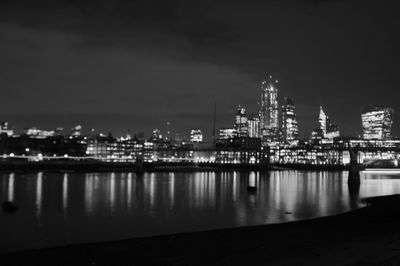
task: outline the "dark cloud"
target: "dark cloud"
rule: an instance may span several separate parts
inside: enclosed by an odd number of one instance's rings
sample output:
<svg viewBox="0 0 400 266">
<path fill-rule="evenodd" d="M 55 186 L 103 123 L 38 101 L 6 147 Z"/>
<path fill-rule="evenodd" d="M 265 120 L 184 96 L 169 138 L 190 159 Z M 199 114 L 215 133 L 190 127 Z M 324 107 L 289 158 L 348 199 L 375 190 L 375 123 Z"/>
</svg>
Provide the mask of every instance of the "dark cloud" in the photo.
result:
<svg viewBox="0 0 400 266">
<path fill-rule="evenodd" d="M 399 74 L 399 38 L 397 32 L 399 22 L 394 1 L 181 1 L 1 1 L 0 8 L 0 86 L 6 93 L 0 100 L 1 119 L 14 120 L 22 126 L 27 120 L 17 118 L 27 112 L 62 115 L 77 119 L 75 113 L 90 116 L 100 112 L 105 127 L 117 132 L 124 132 L 128 119 L 119 119 L 119 123 L 104 114 L 110 113 L 131 118 L 132 124 L 148 132 L 168 120 L 174 120 L 178 129 L 186 130 L 198 121 L 198 127 L 209 127 L 214 100 L 218 101 L 219 126 L 228 126 L 234 121 L 226 114 L 233 114 L 238 103 L 247 107 L 250 113 L 256 113 L 259 99 L 259 82 L 270 72 L 280 80 L 280 97 L 289 96 L 296 101 L 302 134 L 307 134 L 315 126 L 319 105 L 323 105 L 332 118 L 346 134 L 360 133 L 360 107 L 369 104 L 389 105 L 400 111 L 400 105 L 397 100 L 397 82 Z M 44 116 L 35 123 L 47 124 Z M 400 133 L 396 118 L 395 134 Z"/>
</svg>

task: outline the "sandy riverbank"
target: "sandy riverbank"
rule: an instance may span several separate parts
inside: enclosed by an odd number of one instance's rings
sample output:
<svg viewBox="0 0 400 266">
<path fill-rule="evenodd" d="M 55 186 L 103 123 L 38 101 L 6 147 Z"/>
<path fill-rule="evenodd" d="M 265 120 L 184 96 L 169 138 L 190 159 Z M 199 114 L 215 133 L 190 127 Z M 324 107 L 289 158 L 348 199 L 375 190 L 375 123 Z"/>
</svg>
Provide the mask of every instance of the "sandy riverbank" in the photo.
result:
<svg viewBox="0 0 400 266">
<path fill-rule="evenodd" d="M 291 223 L 271 225 L 188 233 L 93 244 L 85 244 L 62 247 L 12 253 L 0 255 L 1 265 L 257 265 L 261 264 L 276 265 L 400 265 L 400 195 L 367 199 L 369 206 L 352 212 L 329 217 Z"/>
</svg>

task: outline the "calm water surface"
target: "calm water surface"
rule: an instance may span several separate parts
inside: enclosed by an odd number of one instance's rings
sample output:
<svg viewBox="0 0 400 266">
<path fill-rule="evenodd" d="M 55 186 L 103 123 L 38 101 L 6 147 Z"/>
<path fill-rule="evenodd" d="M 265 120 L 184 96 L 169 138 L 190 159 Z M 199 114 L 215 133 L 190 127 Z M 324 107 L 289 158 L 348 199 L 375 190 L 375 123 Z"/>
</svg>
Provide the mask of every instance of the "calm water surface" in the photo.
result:
<svg viewBox="0 0 400 266">
<path fill-rule="evenodd" d="M 362 174 L 360 187 L 349 191 L 347 184 L 347 172 L 274 171 L 270 173 L 246 173 L 235 172 L 223 173 L 209 172 L 189 173 L 149 173 L 139 177 L 131 173 L 0 173 L 0 199 L 14 201 L 20 206 L 19 210 L 12 215 L 0 211 L 0 252 L 86 242 L 113 240 L 180 232 L 285 222 L 335 214 L 361 207 L 360 198 L 400 193 L 400 175 L 382 175 Z M 259 188 L 256 193 L 249 193 L 246 189 L 248 184 L 255 185 Z"/>
</svg>

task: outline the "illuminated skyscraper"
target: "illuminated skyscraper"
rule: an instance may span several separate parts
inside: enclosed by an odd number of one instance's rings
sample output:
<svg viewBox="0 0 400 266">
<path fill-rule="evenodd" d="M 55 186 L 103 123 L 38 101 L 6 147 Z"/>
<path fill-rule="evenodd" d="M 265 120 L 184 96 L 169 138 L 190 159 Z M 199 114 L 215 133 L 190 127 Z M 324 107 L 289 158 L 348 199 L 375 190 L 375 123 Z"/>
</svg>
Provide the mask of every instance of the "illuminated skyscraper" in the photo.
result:
<svg viewBox="0 0 400 266">
<path fill-rule="evenodd" d="M 295 106 L 293 100 L 290 98 L 286 98 L 285 96 L 285 102 L 283 106 L 282 107 L 282 125 L 283 141 L 290 144 L 297 144 L 299 140 L 299 135 L 297 118 L 295 112 Z"/>
<path fill-rule="evenodd" d="M 249 137 L 253 137 L 258 138 L 260 137 L 260 119 L 258 117 L 254 117 L 250 119 L 248 119 L 248 125 Z"/>
<path fill-rule="evenodd" d="M 234 126 L 237 136 L 242 137 L 247 137 L 248 135 L 248 119 L 246 115 L 246 111 L 244 107 L 238 106 L 237 112 L 235 116 L 235 124 Z"/>
<path fill-rule="evenodd" d="M 328 116 L 324 111 L 321 105 L 320 107 L 319 120 L 319 128 L 313 131 L 312 134 L 312 138 L 316 140 L 319 139 L 325 139 L 332 140 L 335 138 L 339 137 L 340 135 L 339 127 L 335 124 L 333 124 Z"/>
<path fill-rule="evenodd" d="M 278 113 L 279 109 L 277 96 L 278 98 L 277 80 L 273 81 L 271 75 L 268 81 L 263 81 L 261 86 L 262 92 L 261 92 L 260 115 L 260 126 L 261 132 L 263 137 L 267 137 L 268 139 L 272 139 L 278 135 L 279 130 L 278 117 Z"/>
<path fill-rule="evenodd" d="M 203 142 L 203 134 L 201 130 L 199 129 L 191 129 L 190 134 L 190 142 L 195 143 L 199 143 Z"/>
<path fill-rule="evenodd" d="M 393 122 L 394 111 L 392 108 L 380 106 L 369 106 L 363 108 L 362 113 L 362 119 L 363 135 L 364 139 L 382 139 L 380 140 L 390 139 L 391 129 Z"/>
<path fill-rule="evenodd" d="M 327 120 L 328 118 L 323 109 L 321 105 L 320 107 L 319 120 L 319 128 L 321 131 L 324 137 L 325 137 L 327 130 Z"/>
</svg>

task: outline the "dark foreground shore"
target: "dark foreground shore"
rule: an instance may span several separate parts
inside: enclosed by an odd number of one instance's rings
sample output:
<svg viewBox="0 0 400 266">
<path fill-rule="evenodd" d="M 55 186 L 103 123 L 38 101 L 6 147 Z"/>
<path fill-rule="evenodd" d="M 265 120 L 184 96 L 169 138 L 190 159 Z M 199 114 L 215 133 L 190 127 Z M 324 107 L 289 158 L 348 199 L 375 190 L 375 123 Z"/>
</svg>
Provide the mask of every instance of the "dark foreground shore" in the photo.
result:
<svg viewBox="0 0 400 266">
<path fill-rule="evenodd" d="M 93 244 L 83 244 L 64 247 L 19 252 L 0 255 L 0 265 L 266 265 L 400 265 L 400 195 L 367 199 L 368 207 L 340 215 L 292 223 L 188 233 Z"/>
</svg>

